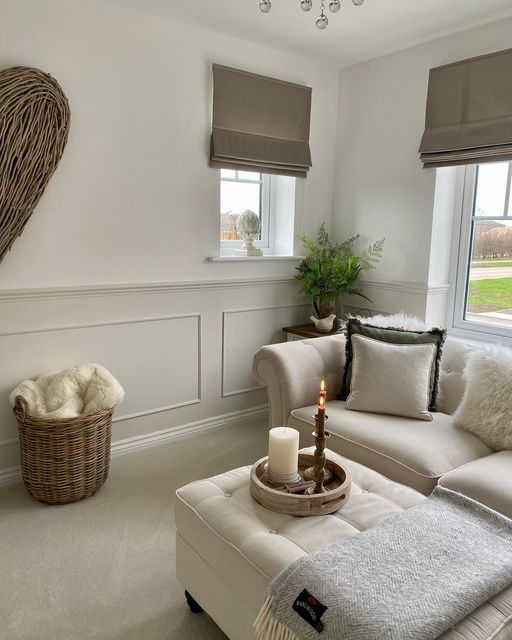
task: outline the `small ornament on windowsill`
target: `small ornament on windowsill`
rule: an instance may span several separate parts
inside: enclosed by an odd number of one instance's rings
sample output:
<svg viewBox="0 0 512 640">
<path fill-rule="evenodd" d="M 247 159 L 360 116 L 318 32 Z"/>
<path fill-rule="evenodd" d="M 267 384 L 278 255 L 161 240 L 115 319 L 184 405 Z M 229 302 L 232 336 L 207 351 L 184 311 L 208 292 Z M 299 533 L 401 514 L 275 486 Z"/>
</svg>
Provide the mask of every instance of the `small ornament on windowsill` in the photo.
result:
<svg viewBox="0 0 512 640">
<path fill-rule="evenodd" d="M 245 210 L 240 216 L 237 223 L 237 229 L 239 234 L 243 240 L 242 246 L 234 251 L 235 255 L 240 256 L 262 256 L 263 254 L 262 250 L 254 246 L 254 240 L 259 238 L 261 227 L 261 223 L 258 215 L 254 212 L 250 210 Z"/>
</svg>

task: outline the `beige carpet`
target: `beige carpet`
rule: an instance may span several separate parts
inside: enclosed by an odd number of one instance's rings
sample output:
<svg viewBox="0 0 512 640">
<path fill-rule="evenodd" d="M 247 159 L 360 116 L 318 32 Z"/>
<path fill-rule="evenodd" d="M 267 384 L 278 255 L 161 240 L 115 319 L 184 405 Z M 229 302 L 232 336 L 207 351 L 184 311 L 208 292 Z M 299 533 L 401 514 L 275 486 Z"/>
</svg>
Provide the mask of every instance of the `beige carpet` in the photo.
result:
<svg viewBox="0 0 512 640">
<path fill-rule="evenodd" d="M 191 614 L 185 602 L 182 588 L 175 578 L 174 492 L 178 487 L 191 481 L 250 463 L 265 454 L 267 435 L 265 423 L 258 423 L 221 428 L 113 458 L 109 480 L 96 496 L 77 504 L 55 507 L 40 504 L 31 499 L 20 484 L 0 489 L 0 640 L 9 640 L 226 640 L 225 636 L 206 614 Z"/>
</svg>

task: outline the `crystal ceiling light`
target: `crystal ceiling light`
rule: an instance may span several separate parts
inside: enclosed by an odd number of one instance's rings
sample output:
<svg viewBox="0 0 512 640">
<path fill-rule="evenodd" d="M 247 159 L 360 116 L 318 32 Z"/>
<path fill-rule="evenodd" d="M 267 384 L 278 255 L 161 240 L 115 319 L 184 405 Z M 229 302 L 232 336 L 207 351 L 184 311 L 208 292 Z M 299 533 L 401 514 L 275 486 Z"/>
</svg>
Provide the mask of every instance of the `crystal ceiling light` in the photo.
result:
<svg viewBox="0 0 512 640">
<path fill-rule="evenodd" d="M 321 12 L 315 23 L 320 30 L 324 30 L 328 25 L 328 18 L 325 12 L 326 4 L 326 0 L 320 0 L 320 8 Z M 340 0 L 329 0 L 329 11 L 332 13 L 338 13 L 341 8 Z M 264 13 L 268 13 L 271 9 L 271 0 L 260 0 L 259 4 L 260 10 Z M 311 10 L 313 6 L 313 0 L 300 0 L 300 6 L 303 11 L 307 12 Z M 351 0 L 355 6 L 363 6 L 364 0 Z"/>
</svg>

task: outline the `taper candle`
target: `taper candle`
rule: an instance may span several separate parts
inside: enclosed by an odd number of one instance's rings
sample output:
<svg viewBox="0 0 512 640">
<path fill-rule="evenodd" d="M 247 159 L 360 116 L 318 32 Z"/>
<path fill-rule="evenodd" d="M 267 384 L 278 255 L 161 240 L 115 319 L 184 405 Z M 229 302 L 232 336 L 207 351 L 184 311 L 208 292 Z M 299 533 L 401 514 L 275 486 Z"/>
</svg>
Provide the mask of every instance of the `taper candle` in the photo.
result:
<svg viewBox="0 0 512 640">
<path fill-rule="evenodd" d="M 321 393 L 319 400 L 318 412 L 317 414 L 316 421 L 317 431 L 320 436 L 323 437 L 325 432 L 325 400 L 323 395 Z"/>
</svg>

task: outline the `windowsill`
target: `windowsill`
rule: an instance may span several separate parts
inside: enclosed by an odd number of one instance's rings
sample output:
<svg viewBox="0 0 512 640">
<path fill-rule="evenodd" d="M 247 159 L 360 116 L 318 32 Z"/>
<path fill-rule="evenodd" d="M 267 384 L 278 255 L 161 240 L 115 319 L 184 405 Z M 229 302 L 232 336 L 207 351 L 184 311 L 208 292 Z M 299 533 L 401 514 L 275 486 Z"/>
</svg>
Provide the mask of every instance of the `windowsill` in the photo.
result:
<svg viewBox="0 0 512 640">
<path fill-rule="evenodd" d="M 236 262 L 267 261 L 297 261 L 302 260 L 305 256 L 277 255 L 247 256 L 222 255 L 220 256 L 215 256 L 207 258 L 211 262 Z"/>
<path fill-rule="evenodd" d="M 512 329 L 504 326 L 473 322 L 461 321 L 454 323 L 452 327 L 449 331 L 450 335 L 466 340 L 477 343 L 498 343 L 510 345 L 512 341 Z"/>
</svg>

